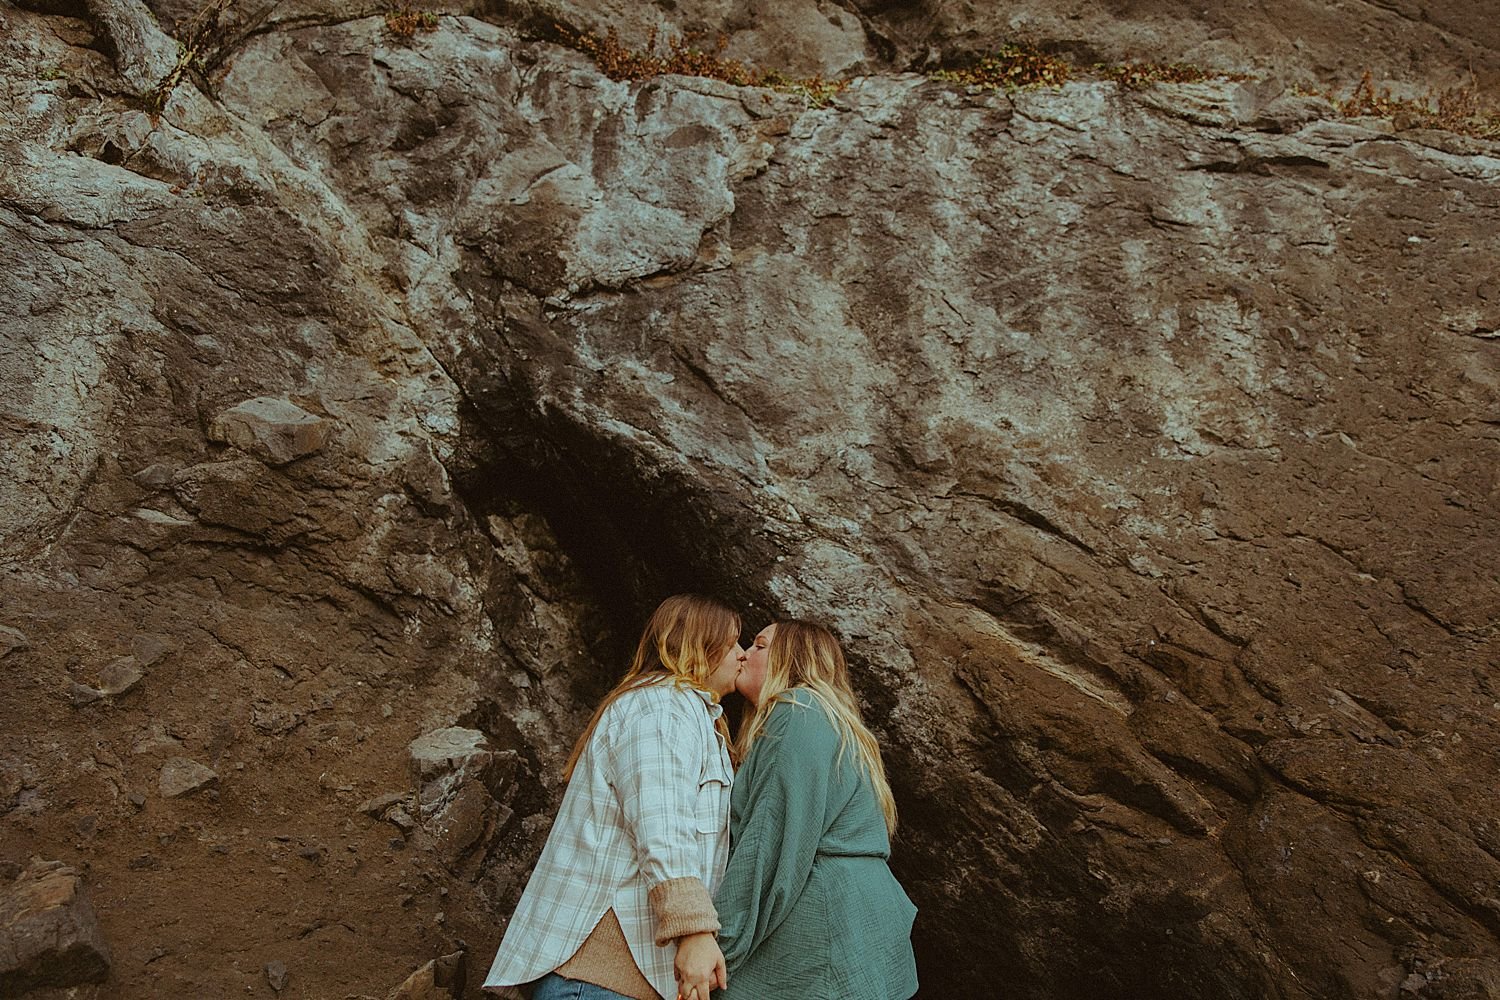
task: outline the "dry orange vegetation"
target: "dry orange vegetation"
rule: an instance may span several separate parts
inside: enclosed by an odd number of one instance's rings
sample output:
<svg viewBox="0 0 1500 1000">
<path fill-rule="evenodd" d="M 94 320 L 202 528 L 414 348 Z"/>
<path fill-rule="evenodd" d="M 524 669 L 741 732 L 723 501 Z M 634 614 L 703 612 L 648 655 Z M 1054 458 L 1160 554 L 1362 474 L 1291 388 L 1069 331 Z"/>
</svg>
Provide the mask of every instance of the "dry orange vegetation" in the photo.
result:
<svg viewBox="0 0 1500 1000">
<path fill-rule="evenodd" d="M 721 34 L 711 49 L 700 48 L 682 37 L 669 38 L 661 52 L 654 34 L 642 52 L 624 45 L 613 30 L 603 37 L 555 26 L 559 41 L 589 56 L 606 76 L 616 80 L 638 80 L 669 74 L 707 77 L 739 86 L 758 86 L 801 95 L 813 106 L 820 106 L 848 86 L 848 81 L 816 77 L 794 78 L 773 69 L 760 69 L 724 55 L 729 40 Z M 932 79 L 964 86 L 1010 90 L 1045 86 L 1058 87 L 1075 78 L 1108 79 L 1127 89 L 1137 89 L 1160 83 L 1183 83 L 1207 80 L 1250 80 L 1250 74 L 1205 69 L 1189 63 L 1136 61 L 1077 68 L 1062 57 L 1030 44 L 1006 44 L 971 65 L 932 72 Z M 1377 88 L 1368 71 L 1347 98 L 1332 92 L 1322 93 L 1344 117 L 1388 117 L 1400 127 L 1436 128 L 1482 138 L 1500 138 L 1500 108 L 1471 85 L 1450 89 L 1421 100 L 1396 99 L 1385 88 Z M 424 21 L 408 28 L 409 18 L 424 17 L 407 10 L 386 16 L 393 34 L 409 36 L 417 30 L 432 30 Z"/>
<path fill-rule="evenodd" d="M 1398 127 L 1436 128 L 1486 139 L 1500 138 L 1500 109 L 1493 101 L 1485 99 L 1473 84 L 1446 89 L 1417 100 L 1398 99 L 1391 96 L 1389 89 L 1376 87 L 1371 73 L 1367 71 L 1347 98 L 1340 98 L 1333 94 L 1326 94 L 1342 114 L 1349 117 L 1371 116 L 1391 119 Z"/>
<path fill-rule="evenodd" d="M 653 32 L 644 51 L 632 50 L 622 43 L 613 29 L 603 37 L 585 33 L 576 33 L 559 25 L 556 29 L 562 42 L 589 56 L 604 74 L 615 80 L 639 80 L 667 74 L 698 76 L 720 80 L 738 86 L 757 86 L 800 95 L 814 106 L 820 106 L 835 94 L 847 88 L 848 81 L 826 79 L 820 76 L 792 77 L 775 70 L 760 70 L 724 55 L 728 40 L 726 36 L 718 36 L 712 50 L 700 49 L 681 37 L 668 38 L 665 52 L 657 52 L 657 37 Z"/>
<path fill-rule="evenodd" d="M 435 12 L 415 10 L 408 6 L 385 13 L 386 32 L 393 38 L 399 41 L 409 41 L 419 33 L 433 32 L 438 27 L 438 16 Z"/>
</svg>

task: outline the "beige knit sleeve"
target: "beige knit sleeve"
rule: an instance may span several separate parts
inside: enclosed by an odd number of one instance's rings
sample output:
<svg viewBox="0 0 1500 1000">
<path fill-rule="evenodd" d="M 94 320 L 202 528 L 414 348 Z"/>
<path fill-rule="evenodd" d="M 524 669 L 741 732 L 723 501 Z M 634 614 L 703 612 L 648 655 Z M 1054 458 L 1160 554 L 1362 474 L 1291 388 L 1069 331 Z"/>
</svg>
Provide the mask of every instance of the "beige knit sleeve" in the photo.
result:
<svg viewBox="0 0 1500 1000">
<path fill-rule="evenodd" d="M 655 942 L 659 948 L 678 938 L 693 933 L 718 931 L 721 927 L 712 898 L 703 882 L 697 877 L 681 877 L 660 882 L 649 890 L 649 899 L 656 922 Z"/>
</svg>

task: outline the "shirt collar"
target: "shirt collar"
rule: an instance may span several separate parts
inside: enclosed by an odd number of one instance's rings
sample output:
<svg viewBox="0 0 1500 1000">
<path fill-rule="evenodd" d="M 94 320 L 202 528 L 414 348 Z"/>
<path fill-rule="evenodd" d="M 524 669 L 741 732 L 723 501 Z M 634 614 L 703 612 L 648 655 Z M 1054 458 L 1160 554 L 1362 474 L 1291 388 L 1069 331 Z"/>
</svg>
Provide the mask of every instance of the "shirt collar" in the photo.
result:
<svg viewBox="0 0 1500 1000">
<path fill-rule="evenodd" d="M 711 718 L 716 720 L 722 716 L 724 711 L 723 707 L 712 693 L 695 687 L 685 686 L 685 689 L 698 696 L 705 702 Z"/>
</svg>

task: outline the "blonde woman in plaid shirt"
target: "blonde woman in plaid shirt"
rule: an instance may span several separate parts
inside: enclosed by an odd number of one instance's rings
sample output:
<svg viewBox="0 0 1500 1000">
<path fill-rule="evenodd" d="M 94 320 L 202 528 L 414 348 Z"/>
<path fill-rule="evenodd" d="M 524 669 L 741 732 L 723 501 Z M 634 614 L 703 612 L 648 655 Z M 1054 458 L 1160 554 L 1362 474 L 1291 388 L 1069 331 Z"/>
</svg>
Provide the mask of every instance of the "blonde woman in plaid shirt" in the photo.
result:
<svg viewBox="0 0 1500 1000">
<path fill-rule="evenodd" d="M 568 783 L 559 814 L 483 985 L 512 997 L 529 984 L 532 1000 L 709 1000 L 710 990 L 727 984 L 724 961 L 713 934 L 721 927 L 711 898 L 727 862 L 729 793 L 732 776 L 727 727 L 718 698 L 733 689 L 741 655 L 739 615 L 721 602 L 691 594 L 666 599 L 650 618 L 626 676 L 602 702 L 573 750 L 565 771 Z"/>
</svg>

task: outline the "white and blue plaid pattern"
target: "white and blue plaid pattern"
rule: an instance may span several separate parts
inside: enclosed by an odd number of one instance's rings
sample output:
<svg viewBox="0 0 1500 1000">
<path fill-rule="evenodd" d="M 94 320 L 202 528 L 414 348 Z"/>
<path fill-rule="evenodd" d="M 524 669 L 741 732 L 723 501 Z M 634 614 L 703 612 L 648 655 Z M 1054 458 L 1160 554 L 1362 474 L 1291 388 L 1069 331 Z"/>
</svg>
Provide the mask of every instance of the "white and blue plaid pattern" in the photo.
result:
<svg viewBox="0 0 1500 1000">
<path fill-rule="evenodd" d="M 712 895 L 724 873 L 728 852 L 728 814 L 732 764 L 713 723 L 723 710 L 704 692 L 660 682 L 625 693 L 609 706 L 575 767 L 556 820 L 484 983 L 487 989 L 532 983 L 570 959 L 607 911 L 613 908 L 641 973 L 663 997 L 675 997 L 675 943 L 657 948 L 648 891 L 660 882 L 690 876 L 701 880 Z"/>
</svg>

